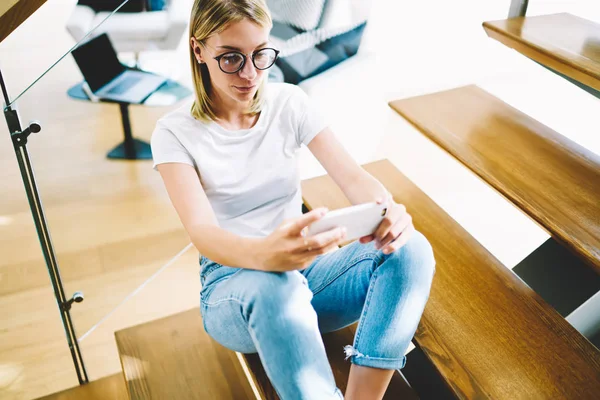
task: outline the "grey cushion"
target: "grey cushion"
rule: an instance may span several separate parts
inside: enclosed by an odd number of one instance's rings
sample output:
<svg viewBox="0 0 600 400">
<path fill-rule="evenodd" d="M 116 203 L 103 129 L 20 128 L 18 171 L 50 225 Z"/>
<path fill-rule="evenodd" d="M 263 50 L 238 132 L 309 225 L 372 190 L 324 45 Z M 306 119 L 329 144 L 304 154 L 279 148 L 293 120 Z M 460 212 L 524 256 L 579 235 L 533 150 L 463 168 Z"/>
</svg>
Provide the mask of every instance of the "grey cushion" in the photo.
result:
<svg viewBox="0 0 600 400">
<path fill-rule="evenodd" d="M 361 40 L 366 23 L 364 23 L 349 31 L 333 37 L 319 44 L 302 51 L 286 56 L 279 58 L 276 64 L 281 70 L 285 82 L 296 84 L 302 81 L 318 74 L 334 66 L 356 54 L 359 48 Z"/>
</svg>

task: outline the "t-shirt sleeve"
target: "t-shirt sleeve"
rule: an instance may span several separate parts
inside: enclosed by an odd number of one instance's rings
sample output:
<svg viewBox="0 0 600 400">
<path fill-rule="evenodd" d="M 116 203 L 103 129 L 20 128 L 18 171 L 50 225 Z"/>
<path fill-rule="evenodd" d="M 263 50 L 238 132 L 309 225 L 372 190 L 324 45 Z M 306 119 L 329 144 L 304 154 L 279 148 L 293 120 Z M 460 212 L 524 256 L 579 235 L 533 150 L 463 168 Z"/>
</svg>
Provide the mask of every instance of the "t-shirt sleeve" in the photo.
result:
<svg viewBox="0 0 600 400">
<path fill-rule="evenodd" d="M 302 89 L 298 88 L 294 96 L 294 106 L 298 114 L 298 128 L 296 134 L 296 140 L 299 147 L 303 144 L 306 146 L 311 142 L 314 137 L 329 125 L 326 119 L 307 95 Z"/>
<path fill-rule="evenodd" d="M 192 157 L 179 140 L 170 130 L 158 123 L 151 137 L 151 146 L 153 161 L 153 169 L 156 170 L 157 165 L 167 163 L 181 163 L 188 164 L 195 167 L 194 161 Z"/>
</svg>

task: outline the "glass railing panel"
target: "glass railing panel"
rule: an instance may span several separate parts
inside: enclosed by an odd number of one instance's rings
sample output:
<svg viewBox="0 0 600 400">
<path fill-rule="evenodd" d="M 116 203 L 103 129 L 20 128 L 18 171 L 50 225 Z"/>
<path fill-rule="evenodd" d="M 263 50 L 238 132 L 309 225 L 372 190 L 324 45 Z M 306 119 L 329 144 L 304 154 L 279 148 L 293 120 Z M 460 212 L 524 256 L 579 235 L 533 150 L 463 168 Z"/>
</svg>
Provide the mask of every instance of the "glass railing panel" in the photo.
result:
<svg viewBox="0 0 600 400">
<path fill-rule="evenodd" d="M 84 302 L 71 304 L 70 314 L 77 338 L 86 339 L 142 286 L 190 243 L 170 202 L 158 173 L 152 170 L 149 149 L 149 141 L 156 122 L 161 116 L 192 98 L 189 82 L 172 74 L 190 63 L 180 44 L 185 42 L 186 26 L 177 26 L 178 39 L 163 50 L 158 37 L 137 36 L 145 45 L 140 47 L 139 64 L 142 69 L 161 73 L 167 80 L 140 104 L 127 106 L 116 102 L 90 100 L 82 89 L 83 75 L 71 52 L 76 42 L 65 30 L 66 22 L 76 6 L 74 2 L 50 0 L 0 45 L 0 67 L 9 95 L 9 107 L 17 109 L 23 129 L 33 120 L 39 121 L 42 132 L 28 136 L 27 154 L 32 167 L 67 300 L 77 292 L 83 292 Z M 57 303 L 54 295 L 8 128 L 4 120 L 0 124 L 0 174 L 3 184 L 0 206 L 0 298 L 3 328 L 0 332 L 0 398 L 37 398 L 78 384 Z M 110 365 L 94 355 L 95 347 L 81 348 L 89 380 L 104 376 Z M 108 158 L 113 149 L 126 147 L 125 122 L 126 118 L 134 141 L 133 154 L 127 151 L 121 159 Z M 107 14 L 98 30 L 108 28 L 113 19 L 144 17 L 147 12 Z M 134 52 L 120 49 L 116 38 L 113 43 L 120 63 L 135 62 Z M 175 21 L 167 8 L 162 17 L 152 14 L 152 18 Z M 189 10 L 184 7 L 176 21 L 189 20 Z"/>
</svg>

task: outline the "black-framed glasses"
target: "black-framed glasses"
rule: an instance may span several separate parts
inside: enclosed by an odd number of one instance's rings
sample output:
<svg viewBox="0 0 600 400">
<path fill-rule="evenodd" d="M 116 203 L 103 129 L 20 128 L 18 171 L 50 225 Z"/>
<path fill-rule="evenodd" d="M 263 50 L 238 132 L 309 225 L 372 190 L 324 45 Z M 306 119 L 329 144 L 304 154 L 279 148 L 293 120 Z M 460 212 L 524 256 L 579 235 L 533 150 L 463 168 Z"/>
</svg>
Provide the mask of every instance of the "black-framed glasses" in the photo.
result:
<svg viewBox="0 0 600 400">
<path fill-rule="evenodd" d="M 216 57 L 213 57 L 218 63 L 220 69 L 227 74 L 233 74 L 238 72 L 244 67 L 248 56 L 238 51 L 232 51 L 220 55 Z M 265 70 L 273 66 L 278 57 L 280 51 L 273 48 L 263 48 L 252 53 L 251 58 L 254 67 L 259 70 Z"/>
</svg>

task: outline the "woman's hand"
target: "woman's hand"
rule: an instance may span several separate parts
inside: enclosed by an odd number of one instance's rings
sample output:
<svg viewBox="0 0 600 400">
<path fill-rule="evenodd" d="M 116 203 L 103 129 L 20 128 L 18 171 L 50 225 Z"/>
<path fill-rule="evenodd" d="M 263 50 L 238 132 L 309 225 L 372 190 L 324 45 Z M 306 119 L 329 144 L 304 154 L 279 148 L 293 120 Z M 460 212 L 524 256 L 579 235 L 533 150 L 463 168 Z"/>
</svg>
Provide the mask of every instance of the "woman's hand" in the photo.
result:
<svg viewBox="0 0 600 400">
<path fill-rule="evenodd" d="M 317 256 L 324 254 L 339 246 L 343 241 L 346 235 L 345 229 L 337 228 L 309 237 L 305 236 L 307 228 L 310 224 L 322 218 L 328 211 L 324 208 L 319 208 L 309 212 L 298 218 L 284 222 L 268 237 L 259 240 L 253 255 L 254 263 L 257 269 L 265 271 L 289 271 L 307 268 Z"/>
<path fill-rule="evenodd" d="M 414 227 L 412 221 L 412 217 L 408 214 L 405 206 L 396 203 L 390 195 L 385 199 L 376 200 L 378 204 L 387 203 L 387 212 L 385 217 L 378 227 L 374 234 L 360 238 L 360 243 L 365 244 L 375 240 L 377 249 L 382 249 L 384 254 L 390 254 L 405 245 L 414 231 Z"/>
</svg>

